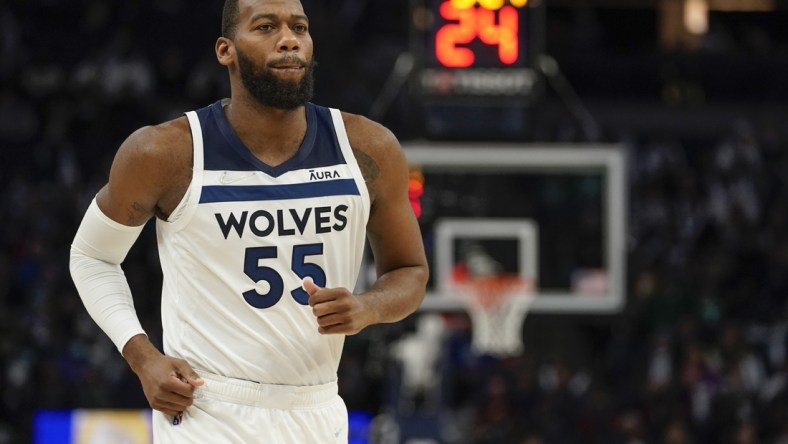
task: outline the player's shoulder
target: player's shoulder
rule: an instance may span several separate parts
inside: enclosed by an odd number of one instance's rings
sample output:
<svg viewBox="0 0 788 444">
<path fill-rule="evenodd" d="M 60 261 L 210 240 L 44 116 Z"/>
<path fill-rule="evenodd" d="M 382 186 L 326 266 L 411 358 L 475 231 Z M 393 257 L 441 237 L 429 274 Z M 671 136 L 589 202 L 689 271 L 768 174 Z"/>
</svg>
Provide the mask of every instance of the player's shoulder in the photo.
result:
<svg viewBox="0 0 788 444">
<path fill-rule="evenodd" d="M 184 116 L 155 125 L 144 126 L 136 130 L 123 141 L 115 156 L 112 169 L 117 173 L 122 173 L 137 176 L 143 175 L 149 179 L 165 186 L 181 180 L 190 174 L 193 154 L 191 136 L 188 121 Z"/>
<path fill-rule="evenodd" d="M 172 153 L 173 150 L 185 149 L 191 147 L 191 131 L 186 117 L 180 117 L 159 124 L 144 126 L 133 132 L 124 142 L 121 148 L 129 150 L 138 151 L 140 155 L 159 156 L 165 156 Z"/>
<path fill-rule="evenodd" d="M 381 124 L 361 115 L 343 112 L 343 121 L 345 125 L 349 142 L 368 188 L 372 200 L 376 201 L 378 196 L 382 195 L 387 188 L 395 187 L 396 183 L 403 177 L 402 173 L 407 170 L 407 164 L 404 153 L 394 133 Z"/>
<path fill-rule="evenodd" d="M 396 137 L 393 132 L 383 125 L 364 116 L 343 111 L 342 115 L 349 141 L 353 150 L 361 150 L 374 158 L 384 157 L 389 156 L 392 151 L 397 152 L 401 151 L 400 145 Z"/>
</svg>

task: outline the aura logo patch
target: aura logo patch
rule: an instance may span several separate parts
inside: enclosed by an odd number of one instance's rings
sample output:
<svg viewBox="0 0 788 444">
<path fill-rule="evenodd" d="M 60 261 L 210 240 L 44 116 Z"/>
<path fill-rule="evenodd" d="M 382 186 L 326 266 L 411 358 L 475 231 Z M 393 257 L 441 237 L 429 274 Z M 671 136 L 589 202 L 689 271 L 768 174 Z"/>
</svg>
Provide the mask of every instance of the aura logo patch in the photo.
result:
<svg viewBox="0 0 788 444">
<path fill-rule="evenodd" d="M 310 181 L 331 179 L 335 179 L 341 177 L 338 171 L 334 170 L 309 170 L 310 176 Z"/>
</svg>

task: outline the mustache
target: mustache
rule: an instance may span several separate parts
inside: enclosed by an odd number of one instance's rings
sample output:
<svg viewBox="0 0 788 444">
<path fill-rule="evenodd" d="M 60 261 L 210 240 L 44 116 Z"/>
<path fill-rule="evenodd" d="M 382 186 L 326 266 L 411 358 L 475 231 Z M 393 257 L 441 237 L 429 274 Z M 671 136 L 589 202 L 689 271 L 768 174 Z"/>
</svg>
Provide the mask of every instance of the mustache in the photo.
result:
<svg viewBox="0 0 788 444">
<path fill-rule="evenodd" d="M 297 56 L 293 55 L 291 56 L 286 56 L 276 60 L 272 61 L 267 64 L 268 67 L 274 67 L 284 65 L 296 65 L 302 68 L 306 67 L 312 64 L 314 62 L 310 62 L 301 59 Z"/>
</svg>

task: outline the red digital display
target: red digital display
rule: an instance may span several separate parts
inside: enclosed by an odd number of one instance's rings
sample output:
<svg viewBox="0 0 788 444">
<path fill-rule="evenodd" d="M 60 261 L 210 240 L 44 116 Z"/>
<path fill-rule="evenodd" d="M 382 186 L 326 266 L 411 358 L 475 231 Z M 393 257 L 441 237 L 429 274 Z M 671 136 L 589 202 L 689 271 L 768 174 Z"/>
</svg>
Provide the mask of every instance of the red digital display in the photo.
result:
<svg viewBox="0 0 788 444">
<path fill-rule="evenodd" d="M 540 77 L 532 65 L 541 52 L 544 15 L 544 0 L 537 2 L 526 0 L 411 0 L 413 53 L 416 57 L 415 91 L 428 100 L 478 98 L 522 100 L 533 98 L 540 88 Z"/>
<path fill-rule="evenodd" d="M 435 36 L 435 55 L 437 59 L 443 66 L 451 68 L 464 68 L 472 66 L 476 59 L 475 53 L 468 45 L 477 38 L 486 45 L 497 47 L 497 53 L 498 61 L 505 65 L 512 65 L 520 58 L 519 35 L 519 13 L 514 6 L 506 5 L 497 10 L 489 9 L 483 6 L 473 6 L 462 9 L 457 7 L 452 1 L 446 0 L 439 7 L 439 14 L 447 23 L 438 29 Z"/>
</svg>

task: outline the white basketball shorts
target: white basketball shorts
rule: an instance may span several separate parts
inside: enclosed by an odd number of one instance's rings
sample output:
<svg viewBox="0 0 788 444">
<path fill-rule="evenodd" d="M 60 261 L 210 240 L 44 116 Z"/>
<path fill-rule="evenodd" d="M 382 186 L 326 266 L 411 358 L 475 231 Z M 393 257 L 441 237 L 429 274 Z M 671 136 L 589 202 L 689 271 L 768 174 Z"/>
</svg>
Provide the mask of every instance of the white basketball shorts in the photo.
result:
<svg viewBox="0 0 788 444">
<path fill-rule="evenodd" d="M 154 444 L 213 443 L 239 443 L 316 444 L 339 443 L 348 444 L 348 414 L 344 402 L 339 396 L 336 382 L 315 386 L 295 386 L 264 384 L 209 374 L 204 371 L 197 371 L 206 383 L 195 390 L 193 403 L 181 416 L 173 417 L 154 410 L 152 423 Z"/>
</svg>

